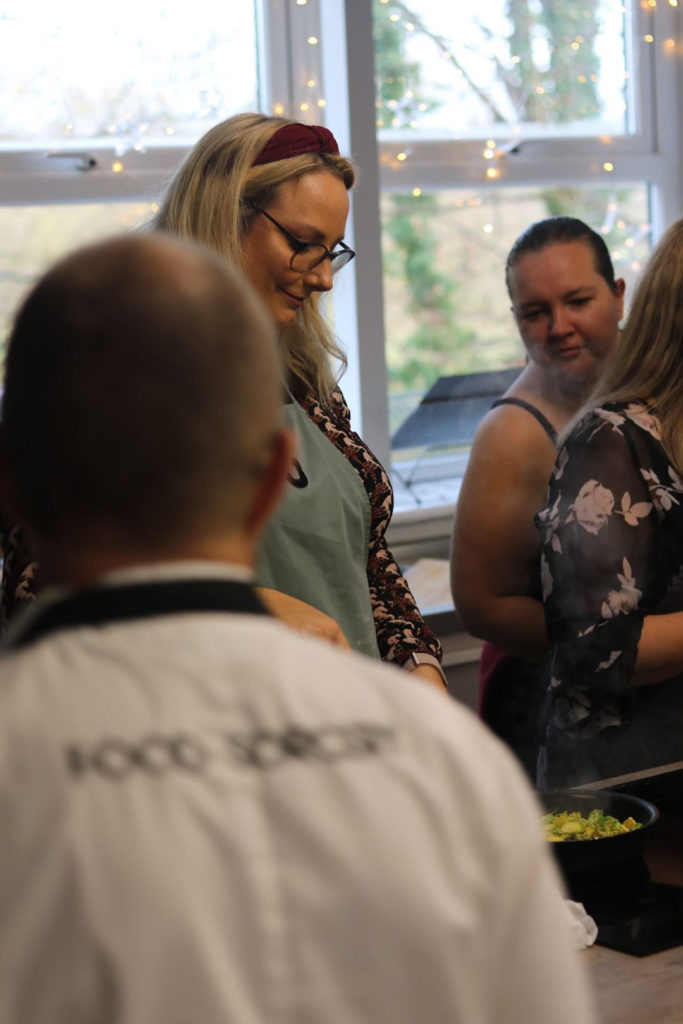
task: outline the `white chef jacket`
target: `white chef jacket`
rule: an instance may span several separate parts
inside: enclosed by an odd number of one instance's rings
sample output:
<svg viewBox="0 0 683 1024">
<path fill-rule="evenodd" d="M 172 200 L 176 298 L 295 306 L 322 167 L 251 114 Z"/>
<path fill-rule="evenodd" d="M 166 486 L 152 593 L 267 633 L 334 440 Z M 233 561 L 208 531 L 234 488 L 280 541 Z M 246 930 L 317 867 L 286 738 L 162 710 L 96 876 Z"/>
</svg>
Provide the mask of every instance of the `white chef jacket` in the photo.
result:
<svg viewBox="0 0 683 1024">
<path fill-rule="evenodd" d="M 570 946 L 556 870 L 540 834 L 538 805 L 512 757 L 468 710 L 406 673 L 298 634 L 265 615 L 200 612 L 65 629 L 3 656 L 0 667 L 0 1024 L 417 1024 L 589 1024 L 593 1019 L 581 966 Z M 172 568 L 172 575 L 195 574 L 192 567 Z M 153 570 L 145 578 L 164 578 L 164 570 Z"/>
</svg>

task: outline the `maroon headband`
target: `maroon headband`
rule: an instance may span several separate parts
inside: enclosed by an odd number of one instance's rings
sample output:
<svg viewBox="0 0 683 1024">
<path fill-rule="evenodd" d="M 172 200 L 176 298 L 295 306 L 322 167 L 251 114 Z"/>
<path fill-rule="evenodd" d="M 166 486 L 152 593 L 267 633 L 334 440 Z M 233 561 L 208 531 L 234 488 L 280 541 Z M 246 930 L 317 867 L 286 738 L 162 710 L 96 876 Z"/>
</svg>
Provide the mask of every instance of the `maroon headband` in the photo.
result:
<svg viewBox="0 0 683 1024">
<path fill-rule="evenodd" d="M 337 143 L 332 133 L 326 127 L 295 122 L 284 125 L 274 133 L 253 162 L 253 166 L 261 165 L 311 152 L 334 154 L 339 154 L 339 149 Z"/>
</svg>

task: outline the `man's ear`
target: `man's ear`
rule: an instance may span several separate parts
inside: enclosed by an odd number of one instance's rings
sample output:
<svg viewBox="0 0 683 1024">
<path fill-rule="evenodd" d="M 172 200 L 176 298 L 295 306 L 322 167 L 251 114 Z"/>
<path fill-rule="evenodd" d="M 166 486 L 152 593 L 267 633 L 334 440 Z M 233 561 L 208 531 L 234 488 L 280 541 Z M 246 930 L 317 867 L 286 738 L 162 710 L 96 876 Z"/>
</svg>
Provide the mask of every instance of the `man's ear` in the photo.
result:
<svg viewBox="0 0 683 1024">
<path fill-rule="evenodd" d="M 618 278 L 615 282 L 615 295 L 619 302 L 619 320 L 623 319 L 623 311 L 624 297 L 626 286 L 625 282 L 623 278 Z"/>
<path fill-rule="evenodd" d="M 296 448 L 296 439 L 293 431 L 282 429 L 275 436 L 267 465 L 261 472 L 247 511 L 245 526 L 250 539 L 256 540 L 263 530 L 284 493 Z"/>
</svg>

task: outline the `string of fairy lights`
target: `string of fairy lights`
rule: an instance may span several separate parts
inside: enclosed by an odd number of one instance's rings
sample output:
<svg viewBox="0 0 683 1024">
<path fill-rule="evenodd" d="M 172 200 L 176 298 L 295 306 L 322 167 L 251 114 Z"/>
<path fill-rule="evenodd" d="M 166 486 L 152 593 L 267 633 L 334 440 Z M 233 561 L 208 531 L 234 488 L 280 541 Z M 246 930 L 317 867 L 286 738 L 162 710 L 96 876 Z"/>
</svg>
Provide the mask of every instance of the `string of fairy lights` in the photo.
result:
<svg viewBox="0 0 683 1024">
<path fill-rule="evenodd" d="M 597 148 L 606 151 L 603 158 L 590 158 L 584 179 L 585 185 L 607 186 L 603 221 L 599 229 L 606 236 L 611 236 L 613 260 L 630 265 L 632 271 L 637 272 L 641 265 L 637 250 L 646 251 L 651 226 L 642 220 L 632 224 L 620 210 L 619 189 L 611 184 L 619 180 L 619 163 L 612 135 L 603 133 L 596 137 Z M 394 145 L 385 142 L 380 158 L 387 168 L 399 173 L 396 178 L 404 187 L 410 176 L 409 165 L 414 162 L 417 177 L 420 169 L 419 118 L 428 112 L 427 102 L 419 102 L 410 83 L 393 74 L 378 83 L 378 95 L 383 86 L 392 87 L 395 95 L 391 99 L 378 98 L 376 127 L 380 137 L 385 129 L 404 137 Z M 406 39 L 420 32 L 434 42 L 434 57 L 450 63 L 453 80 L 460 89 L 466 79 L 469 107 L 482 97 L 475 81 L 468 78 L 464 63 L 458 58 L 456 44 L 433 32 L 421 14 L 398 0 L 379 0 L 379 7 L 386 7 L 388 20 L 395 29 L 402 29 Z M 525 129 L 519 118 L 514 120 L 503 120 L 503 136 L 485 138 L 481 150 L 481 177 L 488 186 L 507 184 L 510 155 L 518 152 L 525 139 Z M 639 5 L 643 12 L 639 22 L 641 44 L 653 47 L 657 38 L 652 20 L 658 4 L 677 9 L 680 0 L 640 0 Z M 588 43 L 582 34 L 564 36 L 559 45 L 567 48 L 562 67 L 566 73 Z M 683 56 L 683 40 L 668 36 L 661 41 L 661 52 L 668 58 Z M 485 200 L 476 195 L 466 198 L 451 198 L 445 201 L 454 207 L 483 205 Z M 598 73 L 587 74 L 579 67 L 574 79 L 579 85 L 598 84 Z M 630 72 L 624 68 L 622 92 L 624 116 L 627 111 L 626 92 Z M 408 188 L 411 195 L 418 199 L 423 193 L 423 185 L 418 181 Z M 509 68 L 514 69 L 523 59 L 511 51 L 508 55 Z M 541 99 L 547 90 L 542 80 L 533 89 Z M 567 19 L 579 18 L 579 6 L 567 10 Z M 488 234 L 495 232 L 494 223 L 485 222 L 481 229 Z M 526 138 L 533 138 L 533 126 L 527 125 Z M 411 130 L 417 135 L 411 146 L 409 142 Z M 562 135 L 562 125 L 556 125 L 556 136 Z M 623 18 L 628 12 L 623 5 L 619 12 Z M 551 137 L 544 125 L 543 138 Z M 401 86 L 405 86 L 400 96 L 395 93 Z M 494 58 L 500 64 L 500 50 Z M 614 235 L 619 236 L 618 244 L 614 245 Z M 582 108 L 578 113 L 585 116 L 587 112 Z M 596 106 L 589 113 L 598 113 Z"/>
<path fill-rule="evenodd" d="M 420 181 L 420 121 L 430 113 L 430 104 L 418 95 L 409 81 L 403 82 L 400 74 L 387 74 L 377 85 L 377 130 L 380 137 L 401 136 L 395 144 L 384 141 L 381 158 L 388 168 L 400 171 L 400 187 L 417 199 L 427 187 Z M 295 115 L 305 121 L 319 120 L 327 104 L 322 88 L 321 45 L 317 3 L 313 0 L 291 0 L 290 18 L 303 20 L 292 26 L 300 44 L 295 72 L 298 95 Z M 415 0 L 416 10 L 411 9 L 410 0 L 378 0 L 376 19 L 385 13 L 390 25 L 413 38 L 420 36 L 431 40 L 448 66 L 459 89 L 466 89 L 470 105 L 486 99 L 485 88 L 470 80 L 456 43 L 439 34 L 421 11 L 425 5 Z M 495 118 L 497 134 L 483 139 L 480 154 L 480 171 L 482 184 L 499 187 L 511 182 L 509 172 L 512 154 L 532 136 L 532 128 L 522 117 L 515 119 Z M 616 227 L 627 233 L 623 241 L 623 251 L 613 251 L 613 257 L 627 260 L 643 239 L 648 226 L 642 222 L 631 226 L 620 213 L 615 186 L 606 202 L 602 230 L 610 235 Z M 126 154 L 145 152 L 145 124 L 112 124 L 108 132 L 114 140 L 114 159 L 110 167 L 113 173 L 122 174 L 127 168 Z M 612 135 L 603 134 L 596 137 L 596 151 L 604 150 L 604 158 L 593 156 L 584 177 L 585 181 L 608 185 L 619 180 L 619 163 Z M 640 42 L 645 46 L 655 46 L 657 38 L 652 19 L 658 6 L 677 8 L 683 0 L 636 0 L 643 12 L 640 21 Z M 561 40 L 567 51 L 563 67 L 571 69 L 572 57 L 578 61 L 590 43 L 579 30 Z M 660 49 L 667 58 L 682 57 L 683 41 L 670 36 L 659 41 Z M 577 64 L 576 83 L 581 86 L 591 82 L 597 87 L 599 76 Z M 542 79 L 533 86 L 541 104 L 553 90 Z M 284 115 L 292 113 L 291 104 L 277 101 L 271 106 L 274 113 Z M 508 66 L 513 70 L 522 63 L 523 57 L 510 51 L 507 55 Z M 543 138 L 552 138 L 553 127 L 561 135 L 562 125 L 544 125 Z M 567 18 L 580 18 L 580 7 L 569 5 Z M 74 125 L 64 125 L 63 137 L 75 138 Z M 623 70 L 624 114 L 626 110 L 625 92 L 630 72 Z M 379 98 L 384 85 L 392 87 L 394 96 Z M 461 201 L 468 205 L 482 203 L 481 197 Z M 492 232 L 496 227 L 486 222 L 482 230 Z M 165 133 L 171 137 L 176 129 L 170 124 Z M 638 270 L 638 260 L 631 259 L 632 270 Z M 587 111 L 583 116 L 596 114 L 596 108 Z M 456 196 L 451 201 L 456 207 L 460 201 Z M 415 173 L 411 183 L 411 169 L 414 165 Z M 621 14 L 626 15 L 626 7 L 620 7 Z M 500 50 L 494 58 L 500 62 Z"/>
</svg>

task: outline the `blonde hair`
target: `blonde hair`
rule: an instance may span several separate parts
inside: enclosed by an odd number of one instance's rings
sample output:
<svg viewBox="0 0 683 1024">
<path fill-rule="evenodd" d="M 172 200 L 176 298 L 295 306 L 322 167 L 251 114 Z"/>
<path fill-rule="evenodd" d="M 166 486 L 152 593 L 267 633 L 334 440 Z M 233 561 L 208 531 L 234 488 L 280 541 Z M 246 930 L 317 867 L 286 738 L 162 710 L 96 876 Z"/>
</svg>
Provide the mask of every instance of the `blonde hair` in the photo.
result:
<svg viewBox="0 0 683 1024">
<path fill-rule="evenodd" d="M 683 465 L 683 218 L 669 228 L 653 252 L 639 280 L 621 338 L 609 356 L 600 378 L 582 409 L 563 432 L 562 441 L 587 410 L 607 403 L 641 399 L 652 401 L 661 423 L 663 445 L 668 456 L 680 472 Z"/>
<path fill-rule="evenodd" d="M 286 118 L 244 112 L 221 122 L 206 133 L 193 148 L 171 182 L 152 224 L 153 229 L 196 240 L 225 255 L 237 265 L 242 267 L 242 244 L 254 216 L 253 205 L 267 205 L 281 184 L 314 171 L 328 170 L 340 179 L 348 190 L 354 185 L 355 173 L 352 163 L 340 155 L 309 153 L 255 166 L 253 162 L 275 132 L 292 121 Z M 346 358 L 320 311 L 318 294 L 311 296 L 301 309 L 293 326 L 284 331 L 282 336 L 283 358 L 290 386 L 297 392 L 311 392 L 323 401 L 328 398 L 336 382 L 332 369 L 332 358 L 346 366 Z"/>
</svg>

